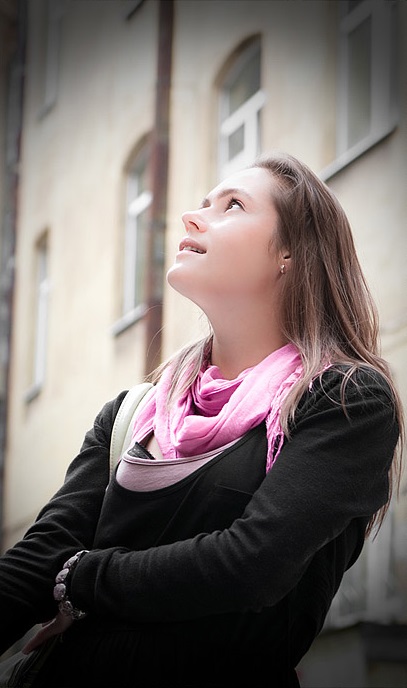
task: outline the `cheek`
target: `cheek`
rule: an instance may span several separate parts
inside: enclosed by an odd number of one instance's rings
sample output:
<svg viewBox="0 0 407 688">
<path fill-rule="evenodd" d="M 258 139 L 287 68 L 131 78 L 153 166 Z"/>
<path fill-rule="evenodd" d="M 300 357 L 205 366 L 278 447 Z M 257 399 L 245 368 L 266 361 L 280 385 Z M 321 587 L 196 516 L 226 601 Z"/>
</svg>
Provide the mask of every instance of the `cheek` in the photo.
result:
<svg viewBox="0 0 407 688">
<path fill-rule="evenodd" d="M 270 254 L 266 247 L 258 247 L 252 246 L 249 248 L 246 246 L 239 251 L 231 262 L 231 267 L 235 270 L 237 278 L 245 279 L 254 285 L 258 284 L 263 288 L 265 288 L 275 281 L 275 276 L 277 272 L 275 261 Z"/>
</svg>

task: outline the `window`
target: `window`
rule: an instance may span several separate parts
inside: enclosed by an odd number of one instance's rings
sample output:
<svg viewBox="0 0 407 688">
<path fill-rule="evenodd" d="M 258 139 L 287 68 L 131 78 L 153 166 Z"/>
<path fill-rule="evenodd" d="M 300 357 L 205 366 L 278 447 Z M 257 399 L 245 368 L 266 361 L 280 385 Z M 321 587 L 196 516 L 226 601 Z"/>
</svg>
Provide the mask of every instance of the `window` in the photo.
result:
<svg viewBox="0 0 407 688">
<path fill-rule="evenodd" d="M 29 401 L 37 396 L 43 386 L 45 380 L 46 366 L 49 299 L 48 249 L 48 241 L 45 234 L 38 243 L 36 250 L 36 274 L 34 335 L 32 378 L 32 384 L 26 395 L 26 400 Z"/>
<path fill-rule="evenodd" d="M 123 284 L 122 313 L 121 318 L 112 330 L 116 335 L 145 314 L 146 269 L 149 219 L 149 210 L 152 200 L 152 194 L 148 187 L 148 169 L 149 147 L 145 144 L 135 158 L 127 173 L 126 192 L 126 216 L 123 271 Z"/>
<path fill-rule="evenodd" d="M 260 40 L 255 40 L 238 56 L 222 81 L 220 96 L 219 162 L 219 177 L 223 178 L 253 161 L 260 150 L 260 113 L 265 101 L 265 95 L 261 89 L 261 57 Z"/>
<path fill-rule="evenodd" d="M 337 144 L 337 160 L 342 166 L 362 153 L 386 135 L 395 127 L 397 119 L 396 102 L 396 73 L 397 67 L 396 44 L 396 3 L 392 0 L 348 0 L 340 4 L 341 15 L 339 29 L 339 70 Z"/>
<path fill-rule="evenodd" d="M 395 540 L 394 505 L 391 505 L 389 510 L 376 539 L 367 540 L 361 555 L 358 560 L 345 575 L 338 592 L 334 599 L 326 621 L 326 628 L 349 626 L 361 621 L 370 621 L 380 623 L 387 623 L 392 620 L 402 617 L 402 609 L 400 603 L 400 592 L 397 587 L 395 568 Z"/>
<path fill-rule="evenodd" d="M 44 23 L 41 29 L 44 32 L 42 49 L 43 53 L 43 78 L 42 105 L 40 111 L 40 116 L 43 116 L 54 106 L 57 99 L 59 67 L 61 28 L 61 23 L 63 11 L 63 4 L 62 0 L 46 0 L 44 7 Z"/>
</svg>

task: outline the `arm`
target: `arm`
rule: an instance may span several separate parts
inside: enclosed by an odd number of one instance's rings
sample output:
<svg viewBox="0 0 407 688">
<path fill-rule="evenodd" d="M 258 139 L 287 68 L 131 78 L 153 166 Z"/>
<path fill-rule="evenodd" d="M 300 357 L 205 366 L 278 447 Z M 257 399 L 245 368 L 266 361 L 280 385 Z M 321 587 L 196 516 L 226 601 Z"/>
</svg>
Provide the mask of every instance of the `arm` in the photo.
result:
<svg viewBox="0 0 407 688">
<path fill-rule="evenodd" d="M 55 616 L 57 608 L 52 597 L 55 575 L 60 570 L 62 562 L 79 549 L 92 547 L 93 538 L 108 479 L 110 434 L 115 416 L 125 393 L 106 404 L 95 420 L 94 426 L 86 435 L 80 452 L 69 466 L 64 484 L 40 513 L 36 521 L 22 540 L 0 557 L 0 654 L 35 624 L 43 622 Z"/>
<path fill-rule="evenodd" d="M 228 529 L 198 536 L 188 540 L 141 551 L 130 551 L 120 548 L 93 551 L 83 557 L 72 577 L 71 597 L 75 605 L 92 613 L 135 621 L 176 621 L 214 614 L 260 609 L 276 604 L 298 583 L 315 553 L 344 530 L 353 519 L 369 517 L 388 500 L 388 473 L 398 435 L 393 406 L 387 390 L 379 378 L 368 373 L 359 373 L 359 386 L 349 382 L 346 395 L 347 415 L 339 404 L 341 375 L 328 371 L 324 376 L 325 393 L 316 381 L 313 393 L 304 396 L 290 440 L 285 445 L 278 460 L 254 495 L 243 515 Z"/>
</svg>

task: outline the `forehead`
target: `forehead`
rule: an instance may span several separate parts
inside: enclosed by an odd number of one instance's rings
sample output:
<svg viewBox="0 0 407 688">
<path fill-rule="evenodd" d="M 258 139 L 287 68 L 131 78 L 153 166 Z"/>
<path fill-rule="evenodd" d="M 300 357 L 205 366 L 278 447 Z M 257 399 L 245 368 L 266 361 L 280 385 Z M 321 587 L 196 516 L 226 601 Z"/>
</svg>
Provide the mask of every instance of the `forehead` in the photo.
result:
<svg viewBox="0 0 407 688">
<path fill-rule="evenodd" d="M 245 192 L 255 200 L 270 200 L 270 194 L 272 181 L 270 173 L 266 170 L 262 168 L 250 168 L 234 173 L 228 177 L 219 184 L 208 194 L 208 198 L 221 196 L 230 190 Z"/>
</svg>

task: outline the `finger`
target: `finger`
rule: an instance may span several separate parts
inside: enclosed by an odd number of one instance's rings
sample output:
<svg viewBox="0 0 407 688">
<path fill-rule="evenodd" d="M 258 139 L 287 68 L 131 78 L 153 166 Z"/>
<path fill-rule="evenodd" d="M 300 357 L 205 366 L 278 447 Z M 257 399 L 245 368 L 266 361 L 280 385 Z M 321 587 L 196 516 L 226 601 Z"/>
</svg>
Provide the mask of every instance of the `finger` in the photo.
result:
<svg viewBox="0 0 407 688">
<path fill-rule="evenodd" d="M 59 612 L 55 619 L 52 620 L 40 630 L 37 633 L 25 646 L 22 651 L 26 655 L 43 644 L 46 640 L 67 630 L 73 624 L 73 619 Z"/>
<path fill-rule="evenodd" d="M 55 634 L 49 629 L 52 624 L 50 624 L 38 632 L 25 646 L 22 651 L 24 654 L 28 654 L 39 647 L 50 637 Z"/>
</svg>

